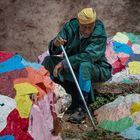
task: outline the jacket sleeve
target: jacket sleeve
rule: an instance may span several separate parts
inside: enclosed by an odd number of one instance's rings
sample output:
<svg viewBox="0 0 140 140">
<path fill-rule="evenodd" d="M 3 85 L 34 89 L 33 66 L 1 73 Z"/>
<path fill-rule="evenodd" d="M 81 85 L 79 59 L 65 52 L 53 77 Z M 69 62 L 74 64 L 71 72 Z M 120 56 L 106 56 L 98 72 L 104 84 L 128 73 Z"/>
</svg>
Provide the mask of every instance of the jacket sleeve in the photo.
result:
<svg viewBox="0 0 140 140">
<path fill-rule="evenodd" d="M 106 37 L 99 37 L 101 38 L 97 38 L 93 39 L 91 43 L 86 47 L 85 51 L 83 51 L 83 52 L 69 57 L 70 62 L 73 68 L 78 68 L 80 64 L 80 63 L 89 61 L 89 62 L 93 63 L 100 60 L 101 57 L 105 55 L 106 45 Z"/>
<path fill-rule="evenodd" d="M 61 47 L 58 47 L 53 44 L 53 42 L 56 38 L 60 37 L 66 40 L 67 40 L 68 36 L 68 32 L 67 29 L 68 23 L 67 24 L 66 22 L 60 31 L 54 39 L 50 41 L 50 42 L 48 46 L 49 51 L 50 55 L 56 55 L 61 54 L 62 50 L 61 51 Z"/>
</svg>

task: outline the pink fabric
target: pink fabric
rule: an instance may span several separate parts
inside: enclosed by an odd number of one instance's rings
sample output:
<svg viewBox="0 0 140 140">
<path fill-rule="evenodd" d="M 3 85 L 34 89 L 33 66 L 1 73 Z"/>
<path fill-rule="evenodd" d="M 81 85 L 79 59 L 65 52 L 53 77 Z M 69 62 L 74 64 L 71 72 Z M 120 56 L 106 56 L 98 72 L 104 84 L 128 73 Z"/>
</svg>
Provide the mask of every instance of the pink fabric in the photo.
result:
<svg viewBox="0 0 140 140">
<path fill-rule="evenodd" d="M 105 54 L 108 61 L 111 65 L 116 61 L 118 60 L 117 54 L 116 54 L 112 48 L 112 41 L 111 40 L 107 42 L 106 50 Z"/>
<path fill-rule="evenodd" d="M 126 104 L 121 104 L 113 107 L 111 106 L 103 106 L 95 111 L 94 114 L 96 117 L 98 123 L 100 123 L 105 120 L 115 121 L 119 121 L 118 120 L 123 118 L 129 116 L 130 112 L 130 106 Z"/>
<path fill-rule="evenodd" d="M 42 63 L 46 56 L 49 56 L 49 51 L 45 51 L 45 52 L 38 56 L 37 62 L 40 64 L 42 64 Z"/>
<path fill-rule="evenodd" d="M 112 65 L 113 69 L 112 74 L 114 74 L 121 71 L 123 69 L 125 69 L 125 64 L 129 57 L 129 55 L 128 54 L 120 53 L 116 53 L 113 49 L 112 41 L 113 42 L 112 40 L 108 40 L 107 43 L 106 50 L 105 54 L 108 62 Z"/>
<path fill-rule="evenodd" d="M 132 114 L 131 118 L 132 118 L 135 124 L 140 124 L 140 112 L 135 112 L 137 113 Z"/>
<path fill-rule="evenodd" d="M 53 121 L 54 117 L 56 117 L 55 111 L 55 107 L 54 102 L 55 104 L 54 98 L 55 100 L 54 96 L 56 96 L 52 93 L 50 93 L 45 96 L 44 95 L 44 99 L 37 102 L 37 104 L 33 104 L 33 105 L 30 112 L 29 123 L 29 128 L 28 130 L 31 135 L 34 139 L 35 140 L 46 140 L 47 137 L 47 140 L 60 140 L 60 138 L 58 137 L 53 137 L 52 133 L 51 132 L 53 129 Z"/>
</svg>

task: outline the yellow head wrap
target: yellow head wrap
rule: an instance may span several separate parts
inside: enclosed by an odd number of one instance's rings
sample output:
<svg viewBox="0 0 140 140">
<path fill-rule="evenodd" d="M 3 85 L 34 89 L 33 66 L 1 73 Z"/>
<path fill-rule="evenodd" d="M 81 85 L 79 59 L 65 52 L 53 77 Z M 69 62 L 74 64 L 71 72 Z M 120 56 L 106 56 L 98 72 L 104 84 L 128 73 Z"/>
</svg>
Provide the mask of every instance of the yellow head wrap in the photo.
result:
<svg viewBox="0 0 140 140">
<path fill-rule="evenodd" d="M 89 24 L 95 22 L 96 18 L 96 13 L 95 9 L 94 12 L 92 8 L 85 8 L 80 12 L 78 14 L 78 19 L 81 24 Z"/>
</svg>

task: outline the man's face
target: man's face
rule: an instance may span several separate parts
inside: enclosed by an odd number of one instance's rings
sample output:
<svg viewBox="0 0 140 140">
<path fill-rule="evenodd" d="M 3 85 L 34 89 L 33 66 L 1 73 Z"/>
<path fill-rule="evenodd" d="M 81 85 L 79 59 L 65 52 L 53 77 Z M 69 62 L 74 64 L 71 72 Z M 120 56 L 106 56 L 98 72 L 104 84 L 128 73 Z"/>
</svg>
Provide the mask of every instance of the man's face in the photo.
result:
<svg viewBox="0 0 140 140">
<path fill-rule="evenodd" d="M 79 22 L 79 31 L 81 35 L 85 38 L 88 38 L 92 32 L 95 25 L 95 23 L 87 24 L 80 24 Z"/>
</svg>

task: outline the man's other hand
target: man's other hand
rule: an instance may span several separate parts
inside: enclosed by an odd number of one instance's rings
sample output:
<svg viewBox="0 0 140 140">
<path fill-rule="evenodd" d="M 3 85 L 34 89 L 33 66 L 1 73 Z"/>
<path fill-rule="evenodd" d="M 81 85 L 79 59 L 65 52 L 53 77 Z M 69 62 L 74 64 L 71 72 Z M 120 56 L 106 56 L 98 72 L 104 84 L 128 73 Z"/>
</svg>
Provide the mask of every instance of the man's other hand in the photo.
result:
<svg viewBox="0 0 140 140">
<path fill-rule="evenodd" d="M 64 64 L 60 62 L 60 63 L 57 64 L 54 69 L 53 73 L 54 77 L 58 77 L 58 75 L 64 67 L 63 65 Z"/>
</svg>

